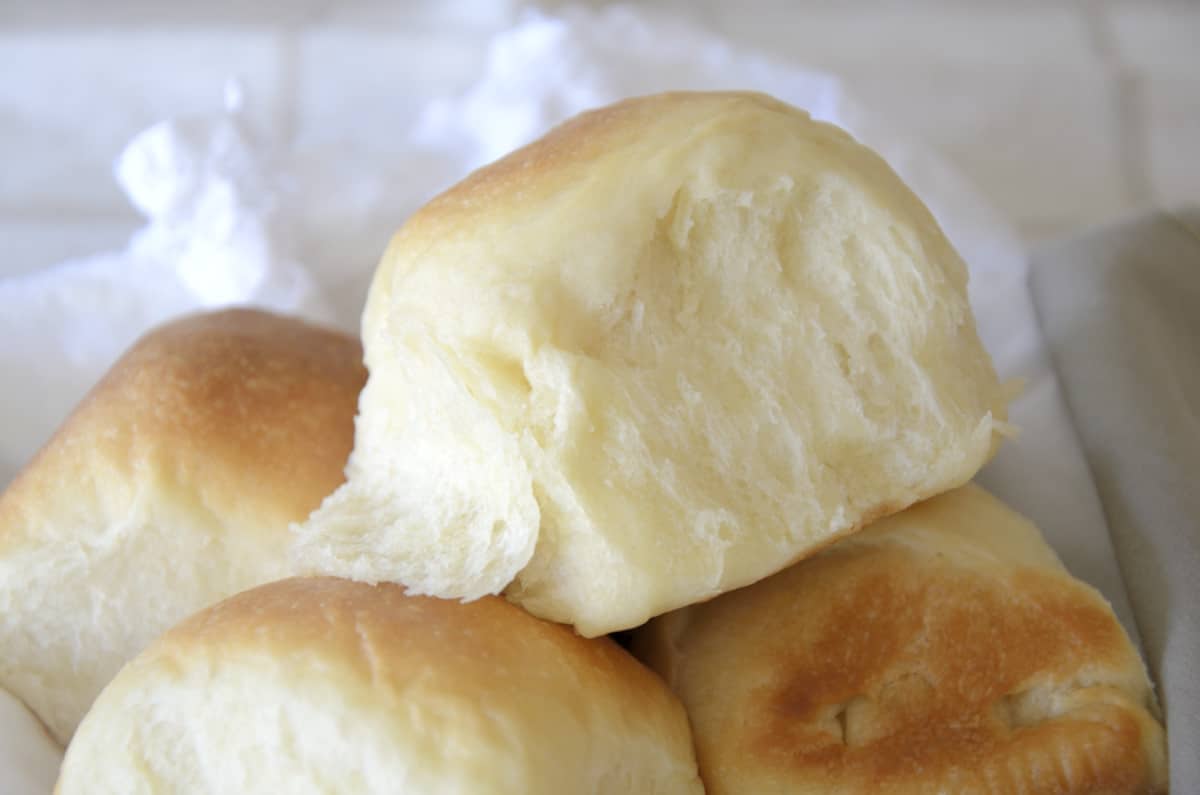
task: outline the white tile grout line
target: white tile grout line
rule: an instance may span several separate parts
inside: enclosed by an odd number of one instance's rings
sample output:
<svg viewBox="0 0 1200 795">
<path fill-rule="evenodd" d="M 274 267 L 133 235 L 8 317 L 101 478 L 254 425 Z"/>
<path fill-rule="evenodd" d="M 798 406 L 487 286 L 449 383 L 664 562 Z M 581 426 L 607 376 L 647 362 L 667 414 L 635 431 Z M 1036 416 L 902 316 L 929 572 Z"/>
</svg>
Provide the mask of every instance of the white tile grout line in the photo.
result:
<svg viewBox="0 0 1200 795">
<path fill-rule="evenodd" d="M 0 221 L 23 223 L 53 222 L 116 223 L 141 223 L 142 215 L 130 205 L 119 207 L 109 204 L 100 205 L 88 202 L 80 202 L 69 199 L 55 199 L 44 201 L 31 201 L 25 200 L 18 204 L 0 201 Z"/>
<path fill-rule="evenodd" d="M 277 49 L 279 73 L 276 126 L 276 141 L 287 151 L 294 145 L 298 135 L 298 129 L 301 65 L 300 40 L 303 35 L 319 28 L 327 20 L 337 4 L 337 0 L 322 0 L 312 6 L 306 18 L 285 25 L 278 29 L 279 45 Z"/>
<path fill-rule="evenodd" d="M 1123 62 L 1117 49 L 1109 9 L 1113 1 L 1102 3 L 1089 2 L 1082 5 L 1080 10 L 1090 38 L 1106 74 L 1118 143 L 1118 171 L 1126 198 L 1135 206 L 1147 206 L 1153 201 L 1153 191 L 1150 176 L 1146 111 L 1142 81 L 1137 72 Z"/>
<path fill-rule="evenodd" d="M 279 32 L 278 63 L 279 72 L 276 127 L 276 139 L 285 151 L 289 150 L 296 140 L 297 128 L 300 69 L 300 61 L 298 29 L 288 29 Z"/>
</svg>

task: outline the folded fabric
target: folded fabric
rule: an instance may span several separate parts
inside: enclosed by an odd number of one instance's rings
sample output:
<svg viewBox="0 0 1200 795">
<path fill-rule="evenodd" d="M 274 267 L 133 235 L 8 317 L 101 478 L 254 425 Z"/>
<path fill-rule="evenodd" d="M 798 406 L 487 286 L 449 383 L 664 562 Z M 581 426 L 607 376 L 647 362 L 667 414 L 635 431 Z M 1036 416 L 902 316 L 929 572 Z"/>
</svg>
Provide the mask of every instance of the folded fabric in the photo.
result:
<svg viewBox="0 0 1200 795">
<path fill-rule="evenodd" d="M 1031 285 L 1039 317 L 1102 502 L 1151 673 L 1157 681 L 1168 727 L 1172 792 L 1200 791 L 1200 617 L 1194 606 L 1200 572 L 1200 494 L 1193 485 L 1200 459 L 1200 209 L 1175 214 L 1157 213 L 1042 246 L 1034 252 Z"/>
</svg>

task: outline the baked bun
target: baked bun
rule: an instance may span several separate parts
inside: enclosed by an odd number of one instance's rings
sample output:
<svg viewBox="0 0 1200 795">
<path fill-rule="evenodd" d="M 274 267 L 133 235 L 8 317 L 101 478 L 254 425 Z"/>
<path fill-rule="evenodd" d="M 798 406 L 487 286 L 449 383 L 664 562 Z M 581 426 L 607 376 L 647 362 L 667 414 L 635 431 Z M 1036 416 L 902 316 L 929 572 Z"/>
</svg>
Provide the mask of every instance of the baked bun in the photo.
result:
<svg viewBox="0 0 1200 795">
<path fill-rule="evenodd" d="M 939 496 L 883 521 L 800 564 L 755 585 L 657 619 L 638 633 L 634 647 L 681 695 L 693 727 L 701 773 L 709 795 L 804 793 L 1046 793 L 1087 795 L 1166 792 L 1165 747 L 1144 665 L 1106 602 L 1095 590 L 1070 576 L 1032 525 L 976 486 Z"/>
<path fill-rule="evenodd" d="M 608 639 L 585 640 L 565 627 L 543 622 L 497 597 L 465 604 L 413 595 L 392 584 L 374 586 L 333 578 L 297 578 L 259 587 L 213 606 L 172 629 L 123 669 L 96 701 L 67 751 L 58 786 L 60 795 L 199 793 L 404 793 L 408 795 L 470 793 L 701 795 L 684 709 L 660 680 Z"/>
<path fill-rule="evenodd" d="M 304 570 L 406 584 L 415 592 L 467 599 L 501 591 L 536 615 L 571 624 L 589 636 L 638 625 L 652 616 L 758 580 L 870 521 L 967 481 L 992 452 L 1005 403 L 989 358 L 978 340 L 967 298 L 965 267 L 926 209 L 879 157 L 842 131 L 768 97 L 744 93 L 677 93 L 631 100 L 577 117 L 535 143 L 474 174 L 418 212 L 397 234 L 375 275 L 362 324 L 369 382 L 362 398 L 348 480 L 300 530 L 296 555 Z"/>
<path fill-rule="evenodd" d="M 288 525 L 305 517 L 339 484 L 352 441 L 356 398 L 366 377 L 356 339 L 271 314 L 242 310 L 190 317 L 153 331 L 126 353 L 0 498 L 0 683 L 32 708 L 59 741 L 65 743 L 101 688 L 145 644 L 186 615 L 247 587 L 287 576 Z"/>
</svg>

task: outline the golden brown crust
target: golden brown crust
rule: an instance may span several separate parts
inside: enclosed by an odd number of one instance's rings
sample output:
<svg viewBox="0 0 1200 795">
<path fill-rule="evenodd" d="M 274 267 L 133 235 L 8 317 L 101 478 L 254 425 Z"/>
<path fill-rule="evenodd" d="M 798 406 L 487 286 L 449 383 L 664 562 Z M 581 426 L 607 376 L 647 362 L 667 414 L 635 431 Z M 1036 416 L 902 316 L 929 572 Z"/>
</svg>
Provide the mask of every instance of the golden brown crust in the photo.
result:
<svg viewBox="0 0 1200 795">
<path fill-rule="evenodd" d="M 7 547 L 5 533 L 16 532 L 21 523 L 6 520 L 5 512 L 23 509 L 21 504 L 62 498 L 51 493 L 64 482 L 54 475 L 84 466 L 87 459 L 100 460 L 133 479 L 151 470 L 179 485 L 191 485 L 203 494 L 202 499 L 238 513 L 241 505 L 280 529 L 307 516 L 344 478 L 342 470 L 353 443 L 353 420 L 357 398 L 366 379 L 360 343 L 347 335 L 258 310 L 236 309 L 186 317 L 149 332 L 110 369 L 0 499 L 0 548 Z M 252 477 L 254 500 L 244 496 Z"/>
<path fill-rule="evenodd" d="M 477 212 L 493 213 L 500 207 L 520 208 L 524 202 L 513 199 L 551 193 L 581 177 L 580 171 L 594 166 L 595 161 L 618 147 L 622 141 L 647 136 L 657 121 L 678 125 L 680 115 L 693 115 L 699 124 L 711 124 L 715 118 L 728 118 L 742 109 L 760 111 L 765 108 L 787 114 L 797 114 L 796 110 L 765 94 L 744 91 L 702 92 L 677 91 L 631 98 L 574 116 L 531 143 L 478 170 L 435 198 L 414 214 L 400 234 L 418 230 L 423 235 L 453 231 L 442 224 L 461 220 L 461 215 Z"/>
<path fill-rule="evenodd" d="M 177 459 L 185 447 L 195 456 L 194 471 L 180 472 L 181 477 L 195 476 L 235 494 L 246 489 L 248 473 L 252 473 L 255 492 L 297 520 L 307 515 L 342 477 L 342 469 L 353 442 L 352 420 L 358 394 L 366 378 L 360 343 L 351 337 L 299 321 L 254 310 L 232 310 L 178 320 L 147 337 L 116 366 L 95 391 L 94 402 L 120 405 L 130 412 L 128 428 L 137 432 L 132 458 L 166 453 Z"/>
<path fill-rule="evenodd" d="M 1141 663 L 1108 606 L 1093 590 L 1037 559 L 1008 559 L 982 548 L 975 556 L 949 545 L 943 549 L 903 535 L 908 527 L 934 518 L 920 506 L 767 580 L 655 623 L 639 641 L 639 651 L 679 692 L 689 710 L 708 792 L 966 792 L 1141 793 L 1163 791 L 1162 732 L 1148 711 L 1150 695 Z M 978 513 L 957 516 L 960 522 L 989 522 L 990 498 L 975 496 L 962 506 Z M 953 543 L 954 528 L 943 528 Z"/>
</svg>

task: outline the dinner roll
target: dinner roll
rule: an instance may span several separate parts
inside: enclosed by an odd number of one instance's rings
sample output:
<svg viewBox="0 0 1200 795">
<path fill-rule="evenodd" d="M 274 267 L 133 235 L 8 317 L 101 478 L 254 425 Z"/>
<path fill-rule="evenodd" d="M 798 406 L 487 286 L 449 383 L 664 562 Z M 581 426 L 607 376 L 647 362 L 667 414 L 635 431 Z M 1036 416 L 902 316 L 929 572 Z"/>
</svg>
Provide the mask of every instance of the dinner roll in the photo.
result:
<svg viewBox="0 0 1200 795">
<path fill-rule="evenodd" d="M 60 742 L 65 743 L 103 685 L 145 644 L 186 615 L 242 589 L 287 575 L 288 524 L 302 519 L 339 484 L 352 441 L 355 400 L 366 377 L 356 339 L 264 312 L 239 310 L 189 317 L 149 333 L 118 362 L 0 498 L 0 683 L 32 708 Z"/>
<path fill-rule="evenodd" d="M 589 636 L 638 625 L 652 616 L 758 580 L 870 521 L 967 481 L 990 455 L 1006 408 L 991 362 L 977 337 L 966 291 L 967 271 L 930 214 L 880 158 L 842 131 L 765 96 L 745 93 L 678 93 L 635 99 L 577 117 L 531 145 L 475 173 L 416 213 L 395 237 L 374 278 L 362 326 L 369 380 L 361 402 L 348 480 L 300 530 L 296 555 L 306 570 L 407 584 L 415 592 L 467 599 L 501 591 L 536 615 L 574 625 Z"/>
<path fill-rule="evenodd" d="M 99 697 L 69 747 L 59 781 L 60 795 L 200 793 L 475 795 L 499 794 L 696 795 L 702 794 L 684 710 L 660 679 L 608 639 L 585 640 L 565 627 L 541 621 L 495 597 L 466 604 L 413 595 L 392 584 L 374 586 L 333 578 L 297 578 L 259 587 L 215 605 L 172 629 L 123 669 Z"/>
<path fill-rule="evenodd" d="M 971 793 L 1111 795 L 1166 792 L 1165 747 L 1144 665 L 1106 602 L 1095 590 L 1070 576 L 1032 525 L 978 487 L 965 487 L 910 508 L 769 579 L 717 599 L 664 616 L 639 631 L 634 646 L 682 697 L 694 730 L 699 766 L 709 795 Z"/>
</svg>

